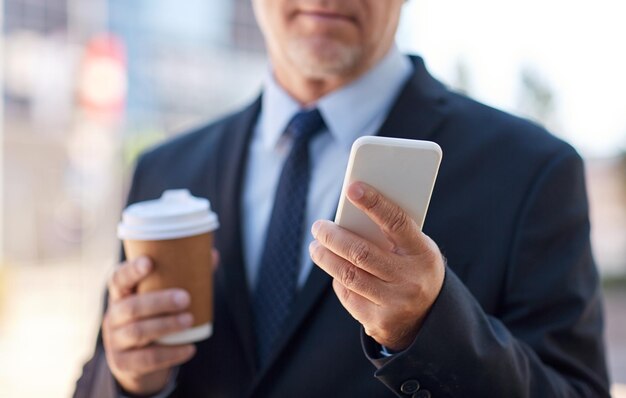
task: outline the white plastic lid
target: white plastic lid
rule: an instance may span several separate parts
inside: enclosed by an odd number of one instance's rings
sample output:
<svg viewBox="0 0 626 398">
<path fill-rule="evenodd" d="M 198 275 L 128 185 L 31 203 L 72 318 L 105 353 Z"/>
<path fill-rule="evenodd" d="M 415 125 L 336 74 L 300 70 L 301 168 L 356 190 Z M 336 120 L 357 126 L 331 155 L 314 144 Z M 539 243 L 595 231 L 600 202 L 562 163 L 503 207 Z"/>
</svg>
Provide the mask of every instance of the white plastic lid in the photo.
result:
<svg viewBox="0 0 626 398">
<path fill-rule="evenodd" d="M 212 211 L 208 199 L 193 197 L 187 189 L 168 190 L 163 193 L 160 199 L 137 203 L 127 207 L 123 213 L 122 220 L 118 226 L 118 238 L 128 240 L 161 240 L 182 238 L 196 235 L 216 230 L 219 226 L 217 214 Z"/>
</svg>

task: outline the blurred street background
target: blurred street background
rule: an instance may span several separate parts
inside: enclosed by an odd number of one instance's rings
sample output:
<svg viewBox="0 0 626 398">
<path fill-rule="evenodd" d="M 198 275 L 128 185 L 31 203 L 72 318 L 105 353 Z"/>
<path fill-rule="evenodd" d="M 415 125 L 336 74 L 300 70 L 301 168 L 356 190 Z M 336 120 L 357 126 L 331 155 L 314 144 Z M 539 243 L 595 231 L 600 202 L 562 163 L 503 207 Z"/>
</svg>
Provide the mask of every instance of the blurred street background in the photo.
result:
<svg viewBox="0 0 626 398">
<path fill-rule="evenodd" d="M 249 0 L 6 0 L 0 0 L 0 317 L 0 397 L 69 397 L 84 361 L 90 356 L 97 332 L 104 285 L 120 248 L 114 232 L 122 209 L 130 172 L 138 154 L 151 145 L 240 107 L 254 98 L 268 69 L 265 53 Z M 432 73 L 450 86 L 491 105 L 537 121 L 574 145 L 586 160 L 595 255 L 603 278 L 606 306 L 608 351 L 615 397 L 626 397 L 626 100 L 626 51 L 621 50 L 626 33 L 626 5 L 610 0 L 596 2 L 484 0 L 462 2 L 451 0 L 412 0 L 406 3 L 397 43 L 402 50 L 423 55 Z"/>
</svg>

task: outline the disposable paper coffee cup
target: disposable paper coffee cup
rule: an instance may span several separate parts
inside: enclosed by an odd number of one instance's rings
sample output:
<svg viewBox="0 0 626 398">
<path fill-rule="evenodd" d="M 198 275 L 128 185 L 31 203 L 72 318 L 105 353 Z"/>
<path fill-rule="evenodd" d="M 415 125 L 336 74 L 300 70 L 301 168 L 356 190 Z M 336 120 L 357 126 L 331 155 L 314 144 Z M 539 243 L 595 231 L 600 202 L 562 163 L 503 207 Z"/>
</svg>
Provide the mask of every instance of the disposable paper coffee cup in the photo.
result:
<svg viewBox="0 0 626 398">
<path fill-rule="evenodd" d="M 153 261 L 154 269 L 138 286 L 138 293 L 174 288 L 186 289 L 190 294 L 191 300 L 189 311 L 194 315 L 194 325 L 185 331 L 169 335 L 158 341 L 163 344 L 184 344 L 204 340 L 212 335 L 213 325 L 213 274 L 212 253 L 214 232 L 219 226 L 217 215 L 211 209 L 208 199 L 193 197 L 188 190 L 169 190 L 164 192 L 160 199 L 142 202 L 131 205 L 123 213 L 122 220 L 118 226 L 118 237 L 123 240 L 126 257 L 131 261 L 141 256 L 147 256 Z"/>
</svg>

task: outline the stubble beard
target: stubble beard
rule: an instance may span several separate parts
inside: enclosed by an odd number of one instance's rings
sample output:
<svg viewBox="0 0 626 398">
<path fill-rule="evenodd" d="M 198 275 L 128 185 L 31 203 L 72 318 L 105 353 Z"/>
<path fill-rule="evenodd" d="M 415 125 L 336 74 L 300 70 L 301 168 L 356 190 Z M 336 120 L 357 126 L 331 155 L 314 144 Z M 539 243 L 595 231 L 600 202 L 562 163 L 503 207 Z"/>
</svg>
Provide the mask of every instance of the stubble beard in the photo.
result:
<svg viewBox="0 0 626 398">
<path fill-rule="evenodd" d="M 301 39 L 290 40 L 287 46 L 287 56 L 292 64 L 306 77 L 310 79 L 326 79 L 336 77 L 344 77 L 355 73 L 362 62 L 363 50 L 360 46 L 347 44 L 336 41 L 312 38 L 299 38 Z"/>
</svg>

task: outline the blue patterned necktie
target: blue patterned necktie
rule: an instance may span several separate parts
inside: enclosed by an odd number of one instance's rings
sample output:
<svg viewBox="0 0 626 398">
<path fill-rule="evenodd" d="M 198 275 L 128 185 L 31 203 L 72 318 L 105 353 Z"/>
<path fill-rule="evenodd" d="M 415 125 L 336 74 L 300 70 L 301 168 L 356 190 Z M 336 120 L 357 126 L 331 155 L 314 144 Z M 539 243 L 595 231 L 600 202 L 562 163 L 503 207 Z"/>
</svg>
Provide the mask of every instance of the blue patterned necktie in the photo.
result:
<svg viewBox="0 0 626 398">
<path fill-rule="evenodd" d="M 266 234 L 266 240 L 260 264 L 259 276 L 253 298 L 253 302 L 257 352 L 257 361 L 262 367 L 268 358 L 287 317 L 297 289 L 297 283 L 300 267 L 301 252 L 305 231 L 304 222 L 310 177 L 309 144 L 312 137 L 323 130 L 324 122 L 321 115 L 317 109 L 302 111 L 295 115 L 287 127 L 285 134 L 291 135 L 293 142 L 291 150 L 284 164 L 276 192 L 274 204 Z"/>
</svg>

